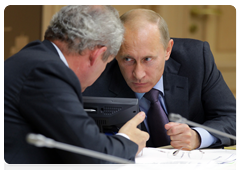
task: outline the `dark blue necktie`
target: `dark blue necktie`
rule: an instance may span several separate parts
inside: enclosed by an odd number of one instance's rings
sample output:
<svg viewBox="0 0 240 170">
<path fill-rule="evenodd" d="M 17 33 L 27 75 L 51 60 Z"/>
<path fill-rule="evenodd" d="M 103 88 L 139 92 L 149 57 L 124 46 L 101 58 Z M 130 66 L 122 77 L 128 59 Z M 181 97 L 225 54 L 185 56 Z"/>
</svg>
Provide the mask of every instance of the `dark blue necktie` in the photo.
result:
<svg viewBox="0 0 240 170">
<path fill-rule="evenodd" d="M 169 121 L 166 114 L 163 109 L 158 99 L 159 95 L 159 90 L 153 89 L 152 89 L 144 95 L 145 98 L 151 102 L 149 110 L 147 114 L 147 120 L 150 133 L 150 137 L 152 140 L 155 147 L 158 147 L 168 145 L 170 144 L 170 137 L 166 134 L 166 130 L 164 127 L 164 125 L 168 123 Z"/>
</svg>

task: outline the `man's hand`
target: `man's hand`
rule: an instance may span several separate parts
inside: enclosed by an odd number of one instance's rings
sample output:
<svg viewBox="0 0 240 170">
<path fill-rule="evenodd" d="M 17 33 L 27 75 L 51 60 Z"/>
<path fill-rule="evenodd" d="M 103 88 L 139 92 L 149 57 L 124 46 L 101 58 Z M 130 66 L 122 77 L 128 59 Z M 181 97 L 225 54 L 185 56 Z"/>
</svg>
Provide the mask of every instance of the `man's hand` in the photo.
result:
<svg viewBox="0 0 240 170">
<path fill-rule="evenodd" d="M 183 124 L 172 122 L 170 122 L 164 126 L 167 131 L 167 135 L 169 135 L 171 140 L 171 146 L 177 149 L 183 148 L 181 149 L 185 150 L 192 150 L 198 148 L 200 145 L 200 140 L 201 140 L 199 135 L 196 131 L 191 129 L 187 124 Z"/>
<path fill-rule="evenodd" d="M 149 138 L 149 134 L 137 128 L 137 127 L 145 118 L 145 113 L 143 112 L 139 112 L 137 115 L 130 120 L 123 126 L 122 127 L 119 131 L 119 133 L 123 133 L 127 135 L 130 139 L 131 141 L 135 142 L 138 146 L 138 152 L 135 154 L 138 155 L 146 145 L 146 142 Z"/>
</svg>

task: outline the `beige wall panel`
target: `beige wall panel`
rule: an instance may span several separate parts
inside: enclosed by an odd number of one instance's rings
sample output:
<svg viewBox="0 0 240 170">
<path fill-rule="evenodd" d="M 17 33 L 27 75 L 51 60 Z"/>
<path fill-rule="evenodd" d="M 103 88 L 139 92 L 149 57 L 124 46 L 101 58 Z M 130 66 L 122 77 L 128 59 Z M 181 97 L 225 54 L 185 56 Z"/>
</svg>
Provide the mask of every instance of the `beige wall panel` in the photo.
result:
<svg viewBox="0 0 240 170">
<path fill-rule="evenodd" d="M 40 41 L 41 37 L 41 28 L 42 6 L 38 5 L 8 5 L 4 10 L 4 60 L 5 60 L 23 48 L 26 44 L 30 42 L 39 39 Z"/>
<path fill-rule="evenodd" d="M 233 6 L 227 5 L 229 6 L 219 6 L 219 8 L 222 14 L 221 15 L 223 16 L 219 17 L 218 18 L 217 23 L 218 21 L 218 27 L 216 31 L 217 31 L 217 37 L 216 42 L 217 40 L 217 45 L 216 47 L 219 51 L 224 52 L 235 52 L 236 48 L 236 10 Z"/>
<path fill-rule="evenodd" d="M 225 81 L 230 89 L 234 95 L 235 97 L 236 95 L 236 71 L 234 70 L 230 71 L 232 70 L 227 70 L 229 71 L 223 71 L 222 74 L 224 78 Z"/>
<path fill-rule="evenodd" d="M 43 40 L 45 32 L 51 20 L 51 19 L 55 13 L 59 11 L 61 8 L 65 6 L 66 5 L 43 5 L 42 12 L 43 13 L 42 18 L 42 40 Z"/>
</svg>

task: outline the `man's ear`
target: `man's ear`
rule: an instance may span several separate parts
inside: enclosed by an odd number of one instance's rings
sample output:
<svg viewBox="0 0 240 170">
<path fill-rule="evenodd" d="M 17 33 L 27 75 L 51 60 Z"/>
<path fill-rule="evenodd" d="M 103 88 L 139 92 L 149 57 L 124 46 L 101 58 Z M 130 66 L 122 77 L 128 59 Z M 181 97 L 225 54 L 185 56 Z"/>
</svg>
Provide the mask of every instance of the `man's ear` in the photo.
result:
<svg viewBox="0 0 240 170">
<path fill-rule="evenodd" d="M 90 66 L 91 64 L 91 67 L 99 56 L 101 60 L 103 56 L 103 55 L 107 49 L 108 48 L 104 46 L 102 47 L 97 47 L 93 50 L 92 51 L 90 57 Z"/>
<path fill-rule="evenodd" d="M 170 39 L 168 43 L 167 50 L 166 48 L 166 53 L 165 60 L 168 60 L 172 51 L 173 46 L 174 42 L 173 39 Z"/>
</svg>

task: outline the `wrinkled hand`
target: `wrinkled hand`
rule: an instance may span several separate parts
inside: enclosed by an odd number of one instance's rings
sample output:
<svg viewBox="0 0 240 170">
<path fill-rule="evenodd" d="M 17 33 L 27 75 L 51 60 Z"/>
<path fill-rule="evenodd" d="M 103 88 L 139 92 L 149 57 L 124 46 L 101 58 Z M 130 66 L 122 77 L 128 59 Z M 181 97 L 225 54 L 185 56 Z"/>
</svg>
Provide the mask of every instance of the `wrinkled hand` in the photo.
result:
<svg viewBox="0 0 240 170">
<path fill-rule="evenodd" d="M 145 118 L 145 113 L 143 112 L 139 112 L 139 113 L 125 124 L 122 127 L 119 131 L 119 133 L 123 133 L 127 135 L 130 139 L 131 141 L 135 142 L 138 146 L 138 152 L 135 154 L 138 155 L 146 145 L 146 142 L 149 138 L 149 134 L 137 128 L 137 127 Z"/>
<path fill-rule="evenodd" d="M 169 135 L 171 140 L 171 146 L 177 149 L 183 148 L 181 149 L 185 150 L 192 150 L 198 148 L 200 145 L 201 140 L 199 135 L 196 131 L 191 129 L 187 124 L 183 124 L 172 122 L 170 122 L 164 126 L 167 131 L 167 135 Z"/>
</svg>

